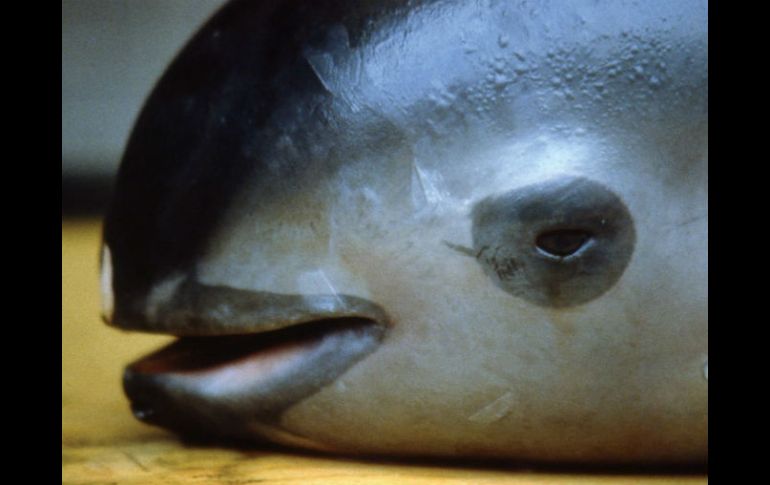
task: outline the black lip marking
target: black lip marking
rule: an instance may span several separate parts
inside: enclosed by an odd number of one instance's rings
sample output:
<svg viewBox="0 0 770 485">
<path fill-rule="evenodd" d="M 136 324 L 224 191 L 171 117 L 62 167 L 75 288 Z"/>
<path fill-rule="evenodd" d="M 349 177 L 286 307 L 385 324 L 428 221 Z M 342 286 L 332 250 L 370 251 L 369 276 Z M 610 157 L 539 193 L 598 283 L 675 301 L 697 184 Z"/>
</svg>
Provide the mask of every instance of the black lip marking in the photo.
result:
<svg viewBox="0 0 770 485">
<path fill-rule="evenodd" d="M 483 199 L 473 210 L 473 242 L 476 258 L 486 274 L 503 290 L 539 305 L 559 308 L 583 304 L 596 298 L 613 286 L 619 279 L 629 262 L 635 245 L 635 231 L 632 217 L 622 200 L 608 188 L 596 182 L 580 177 L 562 177 L 557 179 L 517 189 L 508 193 Z"/>
</svg>

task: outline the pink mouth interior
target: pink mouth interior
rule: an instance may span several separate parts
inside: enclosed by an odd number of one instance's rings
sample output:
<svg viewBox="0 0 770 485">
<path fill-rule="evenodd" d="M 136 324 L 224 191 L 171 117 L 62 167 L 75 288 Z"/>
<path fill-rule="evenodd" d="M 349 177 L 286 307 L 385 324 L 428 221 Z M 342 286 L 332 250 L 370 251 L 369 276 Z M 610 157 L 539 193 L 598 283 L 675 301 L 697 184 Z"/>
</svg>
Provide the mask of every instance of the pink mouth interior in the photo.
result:
<svg viewBox="0 0 770 485">
<path fill-rule="evenodd" d="M 226 369 L 238 369 L 251 375 L 270 374 L 278 371 L 280 367 L 289 366 L 310 353 L 326 340 L 342 333 L 350 333 L 352 329 L 375 324 L 371 320 L 356 318 L 341 318 L 313 322 L 273 331 L 256 334 L 198 337 L 184 337 L 169 345 L 139 360 L 131 365 L 132 370 L 140 374 L 168 374 L 199 375 L 220 372 Z"/>
</svg>

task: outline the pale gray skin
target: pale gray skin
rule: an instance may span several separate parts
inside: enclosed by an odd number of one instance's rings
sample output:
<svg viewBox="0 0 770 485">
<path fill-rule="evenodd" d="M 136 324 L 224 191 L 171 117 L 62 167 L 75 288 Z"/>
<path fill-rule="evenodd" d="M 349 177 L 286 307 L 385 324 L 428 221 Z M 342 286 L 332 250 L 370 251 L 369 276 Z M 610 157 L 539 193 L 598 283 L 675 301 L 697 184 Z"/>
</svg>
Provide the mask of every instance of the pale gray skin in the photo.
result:
<svg viewBox="0 0 770 485">
<path fill-rule="evenodd" d="M 370 330 L 345 330 L 315 350 L 276 357 L 278 371 L 236 364 L 201 373 L 161 372 L 137 364 L 127 373 L 127 391 L 135 404 L 151 392 L 186 423 L 161 425 L 346 453 L 488 457 L 568 463 L 704 463 L 707 458 L 707 179 L 708 145 L 707 6 L 702 1 L 576 2 L 428 2 L 382 14 L 353 33 L 346 20 L 331 21 L 300 49 L 316 87 L 283 96 L 262 125 L 241 139 L 240 156 L 259 161 L 258 170 L 243 170 L 195 253 L 131 286 L 128 268 L 150 260 L 123 239 L 145 240 L 149 233 L 129 227 L 130 182 L 118 183 L 115 208 L 106 226 L 103 276 L 106 320 L 118 327 L 183 335 L 247 334 L 346 315 L 375 321 Z M 536 239 L 545 229 L 586 229 L 590 241 L 565 259 L 542 254 Z M 205 130 L 225 129 L 228 113 L 224 107 L 212 120 Z M 190 143 L 205 146 L 206 131 L 189 136 Z M 199 37 L 217 37 L 223 30 L 210 26 Z M 152 227 L 161 232 L 167 225 L 160 215 Z"/>
</svg>

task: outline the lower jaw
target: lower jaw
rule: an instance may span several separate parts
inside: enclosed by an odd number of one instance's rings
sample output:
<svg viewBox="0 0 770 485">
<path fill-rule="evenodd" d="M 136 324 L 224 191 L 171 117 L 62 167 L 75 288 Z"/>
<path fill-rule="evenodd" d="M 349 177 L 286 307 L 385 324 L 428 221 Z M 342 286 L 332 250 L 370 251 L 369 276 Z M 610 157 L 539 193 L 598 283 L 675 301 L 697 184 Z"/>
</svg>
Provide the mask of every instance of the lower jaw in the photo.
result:
<svg viewBox="0 0 770 485">
<path fill-rule="evenodd" d="M 313 322 L 263 334 L 214 337 L 192 337 L 182 338 L 166 347 L 129 365 L 124 372 L 124 390 L 130 400 L 135 416 L 142 421 L 188 435 L 243 438 L 256 433 L 269 440 L 293 446 L 319 448 L 313 444 L 280 428 L 280 416 L 287 409 L 332 383 L 343 373 L 378 347 L 385 335 L 385 327 L 377 322 L 362 318 L 340 318 Z"/>
</svg>

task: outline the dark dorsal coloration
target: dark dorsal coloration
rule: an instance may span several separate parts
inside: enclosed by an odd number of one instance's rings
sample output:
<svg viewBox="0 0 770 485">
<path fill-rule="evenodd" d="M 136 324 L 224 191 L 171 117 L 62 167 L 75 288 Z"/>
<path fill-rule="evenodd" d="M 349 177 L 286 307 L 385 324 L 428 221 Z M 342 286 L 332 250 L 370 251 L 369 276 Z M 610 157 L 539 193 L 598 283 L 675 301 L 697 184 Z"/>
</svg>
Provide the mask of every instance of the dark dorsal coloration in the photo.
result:
<svg viewBox="0 0 770 485">
<path fill-rule="evenodd" d="M 174 60 L 148 99 L 135 125 L 119 170 L 113 198 L 104 226 L 104 239 L 112 254 L 116 300 L 115 317 L 126 322 L 139 317 L 144 298 L 151 284 L 176 271 L 190 270 L 229 204 L 231 198 L 251 175 L 258 177 L 265 164 L 260 155 L 260 139 L 270 136 L 268 123 L 288 98 L 299 95 L 326 96 L 325 89 L 304 56 L 305 49 L 322 39 L 331 25 L 342 25 L 348 30 L 350 44 L 358 42 L 364 27 L 380 18 L 395 14 L 404 1 L 347 3 L 331 1 L 262 1 L 238 0 L 228 4 L 207 23 Z"/>
</svg>

